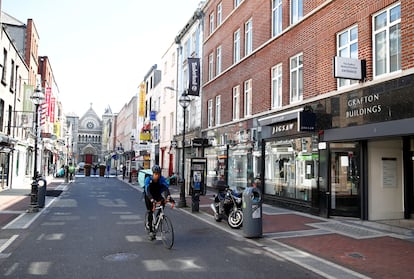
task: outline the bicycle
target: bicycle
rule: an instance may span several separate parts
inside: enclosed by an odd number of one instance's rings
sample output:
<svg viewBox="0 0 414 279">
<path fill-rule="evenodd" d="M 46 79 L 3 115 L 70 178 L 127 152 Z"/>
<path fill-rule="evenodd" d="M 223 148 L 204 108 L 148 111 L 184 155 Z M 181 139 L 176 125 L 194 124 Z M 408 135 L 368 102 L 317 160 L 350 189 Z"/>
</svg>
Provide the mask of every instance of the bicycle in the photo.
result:
<svg viewBox="0 0 414 279">
<path fill-rule="evenodd" d="M 159 231 L 160 233 L 161 239 L 164 245 L 167 249 L 171 249 L 174 243 L 174 232 L 172 223 L 168 216 L 165 215 L 164 210 L 164 204 L 161 202 L 155 202 L 154 205 L 154 210 L 152 211 L 153 217 L 153 232 L 156 237 Z M 146 212 L 145 217 L 145 228 L 148 233 L 150 232 L 150 228 L 148 222 L 147 223 L 148 217 L 149 212 Z M 171 208 L 174 208 L 174 202 L 170 202 L 171 204 Z"/>
</svg>

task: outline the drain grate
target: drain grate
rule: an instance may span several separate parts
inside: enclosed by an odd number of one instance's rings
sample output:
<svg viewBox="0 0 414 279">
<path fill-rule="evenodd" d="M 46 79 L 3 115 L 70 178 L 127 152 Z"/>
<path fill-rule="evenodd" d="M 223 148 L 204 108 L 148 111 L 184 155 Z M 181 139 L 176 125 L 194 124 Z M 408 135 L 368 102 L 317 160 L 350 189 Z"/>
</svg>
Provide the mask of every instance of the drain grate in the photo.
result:
<svg viewBox="0 0 414 279">
<path fill-rule="evenodd" d="M 115 253 L 117 254 L 112 254 L 104 257 L 105 260 L 113 262 L 120 262 L 124 261 L 133 260 L 137 258 L 138 256 L 137 254 L 129 253 Z"/>
</svg>

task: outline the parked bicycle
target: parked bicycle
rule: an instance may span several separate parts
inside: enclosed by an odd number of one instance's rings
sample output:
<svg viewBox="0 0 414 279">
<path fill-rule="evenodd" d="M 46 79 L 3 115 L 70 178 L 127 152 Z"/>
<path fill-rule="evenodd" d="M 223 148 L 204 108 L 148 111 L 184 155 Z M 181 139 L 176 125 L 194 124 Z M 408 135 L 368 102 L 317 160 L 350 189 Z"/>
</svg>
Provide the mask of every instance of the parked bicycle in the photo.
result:
<svg viewBox="0 0 414 279">
<path fill-rule="evenodd" d="M 167 249 L 171 249 L 174 243 L 174 232 L 172 223 L 168 216 L 165 215 L 164 211 L 165 203 L 170 203 L 172 208 L 174 208 L 175 202 L 165 202 L 164 204 L 161 202 L 155 202 L 154 205 L 154 209 L 152 213 L 153 215 L 153 234 L 154 232 L 156 237 L 158 233 L 160 233 L 160 237 L 164 245 Z M 149 234 L 150 228 L 147 220 L 145 223 L 145 228 Z M 146 212 L 145 219 L 148 220 L 148 215 L 146 215 L 151 213 Z"/>
</svg>

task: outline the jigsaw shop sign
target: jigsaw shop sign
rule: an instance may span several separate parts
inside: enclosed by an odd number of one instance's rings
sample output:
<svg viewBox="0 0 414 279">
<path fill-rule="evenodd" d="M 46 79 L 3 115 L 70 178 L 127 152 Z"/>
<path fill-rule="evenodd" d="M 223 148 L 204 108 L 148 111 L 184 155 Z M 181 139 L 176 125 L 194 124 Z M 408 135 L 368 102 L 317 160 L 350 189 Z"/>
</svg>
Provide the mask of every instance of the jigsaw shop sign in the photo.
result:
<svg viewBox="0 0 414 279">
<path fill-rule="evenodd" d="M 189 69 L 188 74 L 189 72 L 189 80 L 188 78 L 189 84 L 188 91 L 188 95 L 197 96 L 199 96 L 200 86 L 200 62 L 199 58 L 188 58 L 188 65 Z"/>
</svg>

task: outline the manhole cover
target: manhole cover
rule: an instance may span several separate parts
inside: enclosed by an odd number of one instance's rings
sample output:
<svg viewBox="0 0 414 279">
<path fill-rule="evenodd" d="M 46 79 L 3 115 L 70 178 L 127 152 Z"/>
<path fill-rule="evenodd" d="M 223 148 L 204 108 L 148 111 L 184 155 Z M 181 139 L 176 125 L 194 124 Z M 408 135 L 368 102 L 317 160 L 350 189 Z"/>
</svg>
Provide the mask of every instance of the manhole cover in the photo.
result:
<svg viewBox="0 0 414 279">
<path fill-rule="evenodd" d="M 358 253 L 352 253 L 348 254 L 348 256 L 356 259 L 361 259 L 365 258 L 362 254 Z"/>
<path fill-rule="evenodd" d="M 104 257 L 105 260 L 110 261 L 116 262 L 121 261 L 125 261 L 132 260 L 138 257 L 138 255 L 137 254 L 129 253 L 115 253 L 117 254 L 112 254 Z"/>
</svg>

